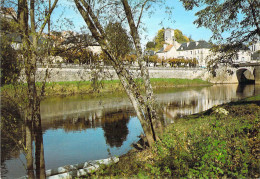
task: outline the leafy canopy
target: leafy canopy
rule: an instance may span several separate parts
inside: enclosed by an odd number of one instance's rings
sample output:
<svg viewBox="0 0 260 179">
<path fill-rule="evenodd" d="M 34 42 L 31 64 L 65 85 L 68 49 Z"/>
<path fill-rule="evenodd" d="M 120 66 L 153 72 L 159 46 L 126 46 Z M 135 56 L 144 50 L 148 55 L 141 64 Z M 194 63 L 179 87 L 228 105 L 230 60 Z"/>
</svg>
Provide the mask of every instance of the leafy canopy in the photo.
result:
<svg viewBox="0 0 260 179">
<path fill-rule="evenodd" d="M 110 22 L 106 27 L 105 30 L 106 36 L 109 42 L 109 45 L 114 54 L 117 58 L 120 57 L 124 57 L 128 54 L 130 53 L 133 48 L 133 45 L 131 40 L 126 31 L 122 26 L 122 24 L 118 22 L 114 23 Z"/>
<path fill-rule="evenodd" d="M 235 48 L 241 48 L 243 43 L 249 43 L 254 41 L 256 36 L 260 36 L 260 7 L 260 0 L 224 0 L 226 1 L 218 0 L 181 0 L 186 10 L 191 10 L 195 7 L 203 6 L 203 9 L 199 11 L 195 14 L 198 18 L 193 22 L 199 27 L 205 27 L 211 30 L 213 34 L 211 38 L 212 40 L 216 40 L 220 43 L 230 44 Z M 229 36 L 225 39 L 222 35 Z"/>
</svg>

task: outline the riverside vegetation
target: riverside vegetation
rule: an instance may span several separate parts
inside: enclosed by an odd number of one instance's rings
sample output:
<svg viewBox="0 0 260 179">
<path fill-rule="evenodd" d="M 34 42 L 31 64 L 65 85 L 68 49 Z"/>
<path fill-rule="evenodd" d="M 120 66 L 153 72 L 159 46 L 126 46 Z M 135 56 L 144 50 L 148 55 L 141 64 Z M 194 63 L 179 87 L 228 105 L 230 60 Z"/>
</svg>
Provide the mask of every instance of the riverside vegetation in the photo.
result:
<svg viewBox="0 0 260 179">
<path fill-rule="evenodd" d="M 140 151 L 135 149 L 120 158 L 119 163 L 107 167 L 92 175 L 93 178 L 100 177 L 128 177 L 141 178 L 160 177 L 179 178 L 179 177 L 190 178 L 259 178 L 260 174 L 260 157 L 259 153 L 260 145 L 260 137 L 259 133 L 260 125 L 260 95 L 243 100 L 214 107 L 204 112 L 179 119 L 172 125 L 168 126 L 160 137 L 160 140 L 150 148 Z"/>
<path fill-rule="evenodd" d="M 119 80 L 105 80 L 101 81 L 84 81 L 58 82 L 54 82 L 46 83 L 45 90 L 45 96 L 62 96 L 80 94 L 90 94 L 95 95 L 103 93 L 107 93 L 110 94 L 115 92 L 125 94 L 124 90 Z M 165 79 L 159 78 L 157 79 L 151 79 L 151 83 L 154 89 L 171 88 L 175 87 L 192 86 L 199 86 L 210 85 L 210 83 L 199 79 L 192 79 L 194 80 L 186 79 Z M 26 86 L 26 84 L 21 84 L 16 86 L 10 85 L 5 85 L 1 88 L 2 94 L 9 94 L 15 91 L 15 93 L 23 93 Z M 140 88 L 144 91 L 144 86 L 142 86 L 141 80 L 137 79 L 136 81 Z M 38 89 L 42 89 L 42 83 L 38 82 L 36 85 Z"/>
</svg>

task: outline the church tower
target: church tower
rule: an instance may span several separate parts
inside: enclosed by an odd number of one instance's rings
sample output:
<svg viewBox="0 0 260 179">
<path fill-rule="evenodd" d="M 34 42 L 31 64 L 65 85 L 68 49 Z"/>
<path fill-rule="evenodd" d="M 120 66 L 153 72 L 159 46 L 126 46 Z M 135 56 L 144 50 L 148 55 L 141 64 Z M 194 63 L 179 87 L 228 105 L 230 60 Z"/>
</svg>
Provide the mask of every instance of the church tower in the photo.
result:
<svg viewBox="0 0 260 179">
<path fill-rule="evenodd" d="M 165 43 L 172 45 L 173 45 L 175 40 L 173 39 L 175 39 L 174 34 L 174 29 L 166 28 L 168 29 L 165 29 L 164 35 L 164 39 Z"/>
</svg>

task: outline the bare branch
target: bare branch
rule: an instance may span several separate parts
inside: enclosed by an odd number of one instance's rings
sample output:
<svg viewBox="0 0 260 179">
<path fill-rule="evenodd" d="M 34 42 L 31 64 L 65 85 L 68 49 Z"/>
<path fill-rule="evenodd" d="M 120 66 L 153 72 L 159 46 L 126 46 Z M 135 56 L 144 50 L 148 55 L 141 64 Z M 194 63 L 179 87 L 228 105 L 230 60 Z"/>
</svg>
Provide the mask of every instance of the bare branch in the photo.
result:
<svg viewBox="0 0 260 179">
<path fill-rule="evenodd" d="M 83 5 L 86 9 L 88 13 L 92 19 L 95 25 L 99 31 L 102 36 L 104 36 L 104 34 L 105 34 L 103 29 L 100 23 L 99 22 L 98 18 L 96 17 L 88 3 L 87 4 L 85 0 L 81 0 L 81 1 Z"/>
<path fill-rule="evenodd" d="M 149 0 L 146 0 L 142 5 L 142 6 L 139 18 L 137 24 L 137 30 L 139 26 L 139 25 L 141 21 L 141 19 L 143 12 L 144 8 L 146 4 Z"/>
<path fill-rule="evenodd" d="M 97 31 L 96 27 L 93 23 L 88 13 L 84 10 L 79 1 L 80 0 L 74 0 L 75 3 L 78 9 L 87 25 L 88 25 L 89 29 L 91 32 L 94 38 L 98 40 L 99 43 L 103 38 L 101 34 L 99 34 L 101 33 Z"/>
<path fill-rule="evenodd" d="M 59 0 L 55 0 L 55 1 L 52 6 L 48 14 L 47 15 L 46 17 L 45 15 L 44 23 L 42 25 L 38 34 L 38 36 L 37 41 L 39 39 L 41 34 L 42 34 L 42 32 L 50 18 L 51 15 L 54 9 L 55 8 L 58 1 Z"/>
</svg>

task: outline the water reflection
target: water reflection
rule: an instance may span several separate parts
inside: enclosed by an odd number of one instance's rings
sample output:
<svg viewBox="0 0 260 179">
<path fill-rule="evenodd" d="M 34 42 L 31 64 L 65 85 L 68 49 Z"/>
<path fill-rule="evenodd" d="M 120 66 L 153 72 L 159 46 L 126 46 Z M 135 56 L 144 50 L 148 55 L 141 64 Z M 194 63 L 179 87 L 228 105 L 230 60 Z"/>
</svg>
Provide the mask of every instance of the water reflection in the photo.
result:
<svg viewBox="0 0 260 179">
<path fill-rule="evenodd" d="M 129 120 L 130 119 L 128 114 L 121 111 L 121 113 L 115 112 L 117 113 L 105 113 L 104 116 L 105 116 L 104 120 L 105 120 L 102 124 L 102 129 L 104 130 L 104 134 L 106 139 L 106 143 L 110 145 L 110 147 L 118 147 L 122 146 L 123 142 L 125 141 L 127 136 L 129 132 L 127 126 L 127 124 Z M 105 122 L 106 121 L 108 122 Z"/>
<path fill-rule="evenodd" d="M 37 141 L 40 142 L 41 129 L 38 128 L 36 134 L 33 138 L 36 144 L 36 153 L 31 154 L 31 160 L 35 154 L 35 164 L 36 164 L 43 160 L 43 154 L 45 157 L 46 165 L 46 169 L 50 169 L 69 164 L 81 163 L 90 160 L 106 158 L 110 157 L 110 155 L 122 155 L 129 151 L 133 142 L 137 142 L 139 139 L 139 135 L 143 132 L 139 120 L 135 117 L 130 116 L 134 116 L 134 112 L 131 110 L 114 109 L 109 111 L 105 110 L 99 117 L 96 115 L 86 115 L 85 117 L 79 116 L 70 118 L 66 115 L 66 119 L 59 118 L 45 121 L 42 125 L 44 133 L 43 137 L 44 145 L 44 154 L 42 153 L 43 145 L 37 145 Z M 11 157 L 2 161 L 2 169 L 6 169 L 2 175 L 11 178 L 21 177 L 26 175 L 26 168 L 24 165 L 28 164 L 25 159 L 25 155 L 21 154 L 21 149 L 16 150 L 17 155 L 11 155 Z M 32 176 L 34 175 L 33 169 L 27 172 Z M 37 171 L 41 171 L 36 168 L 36 175 L 41 175 Z M 20 125 L 30 129 L 28 125 Z M 8 145 L 9 141 L 5 141 L 5 145 Z M 35 165 L 40 167 L 42 165 Z M 30 165 L 29 168 L 33 168 Z"/>
<path fill-rule="evenodd" d="M 247 85 L 242 87 L 239 85 L 215 85 L 210 87 L 206 87 L 201 89 L 188 90 L 174 93 L 166 94 L 158 94 L 158 100 L 162 105 L 164 109 L 164 116 L 168 123 L 173 123 L 175 118 L 182 117 L 180 116 L 187 115 L 197 113 L 204 111 L 214 106 L 233 101 L 250 96 L 256 94 L 260 94 L 260 89 L 255 87 L 254 85 Z"/>
<path fill-rule="evenodd" d="M 131 149 L 131 144 L 138 141 L 140 135 L 143 131 L 140 123 L 135 114 L 127 97 L 123 98 L 111 97 L 112 98 L 94 99 L 79 96 L 64 98 L 53 98 L 45 100 L 41 104 L 41 127 L 43 135 L 44 156 L 46 169 L 56 168 L 63 165 L 80 163 L 91 160 L 106 158 L 110 155 L 120 155 L 124 154 Z M 238 85 L 214 85 L 214 86 L 199 88 L 188 88 L 181 90 L 169 92 L 165 92 L 157 94 L 157 100 L 161 105 L 163 109 L 165 122 L 170 123 L 174 122 L 175 118 L 181 116 L 200 112 L 208 109 L 215 105 L 232 101 L 255 94 L 259 94 L 260 90 L 259 86 L 249 85 L 244 86 Z M 2 149 L 1 154 L 1 164 L 2 174 L 10 178 L 14 178 L 23 176 L 27 173 L 23 165 L 26 163 L 20 147 L 16 147 L 9 136 L 2 131 L 1 145 Z M 24 141 L 25 129 L 24 124 L 15 124 L 16 134 L 10 133 L 18 141 Z M 10 124 L 3 124 L 5 129 L 9 129 Z M 33 136 L 34 143 L 37 136 Z M 36 151 L 42 147 L 40 146 Z"/>
</svg>

